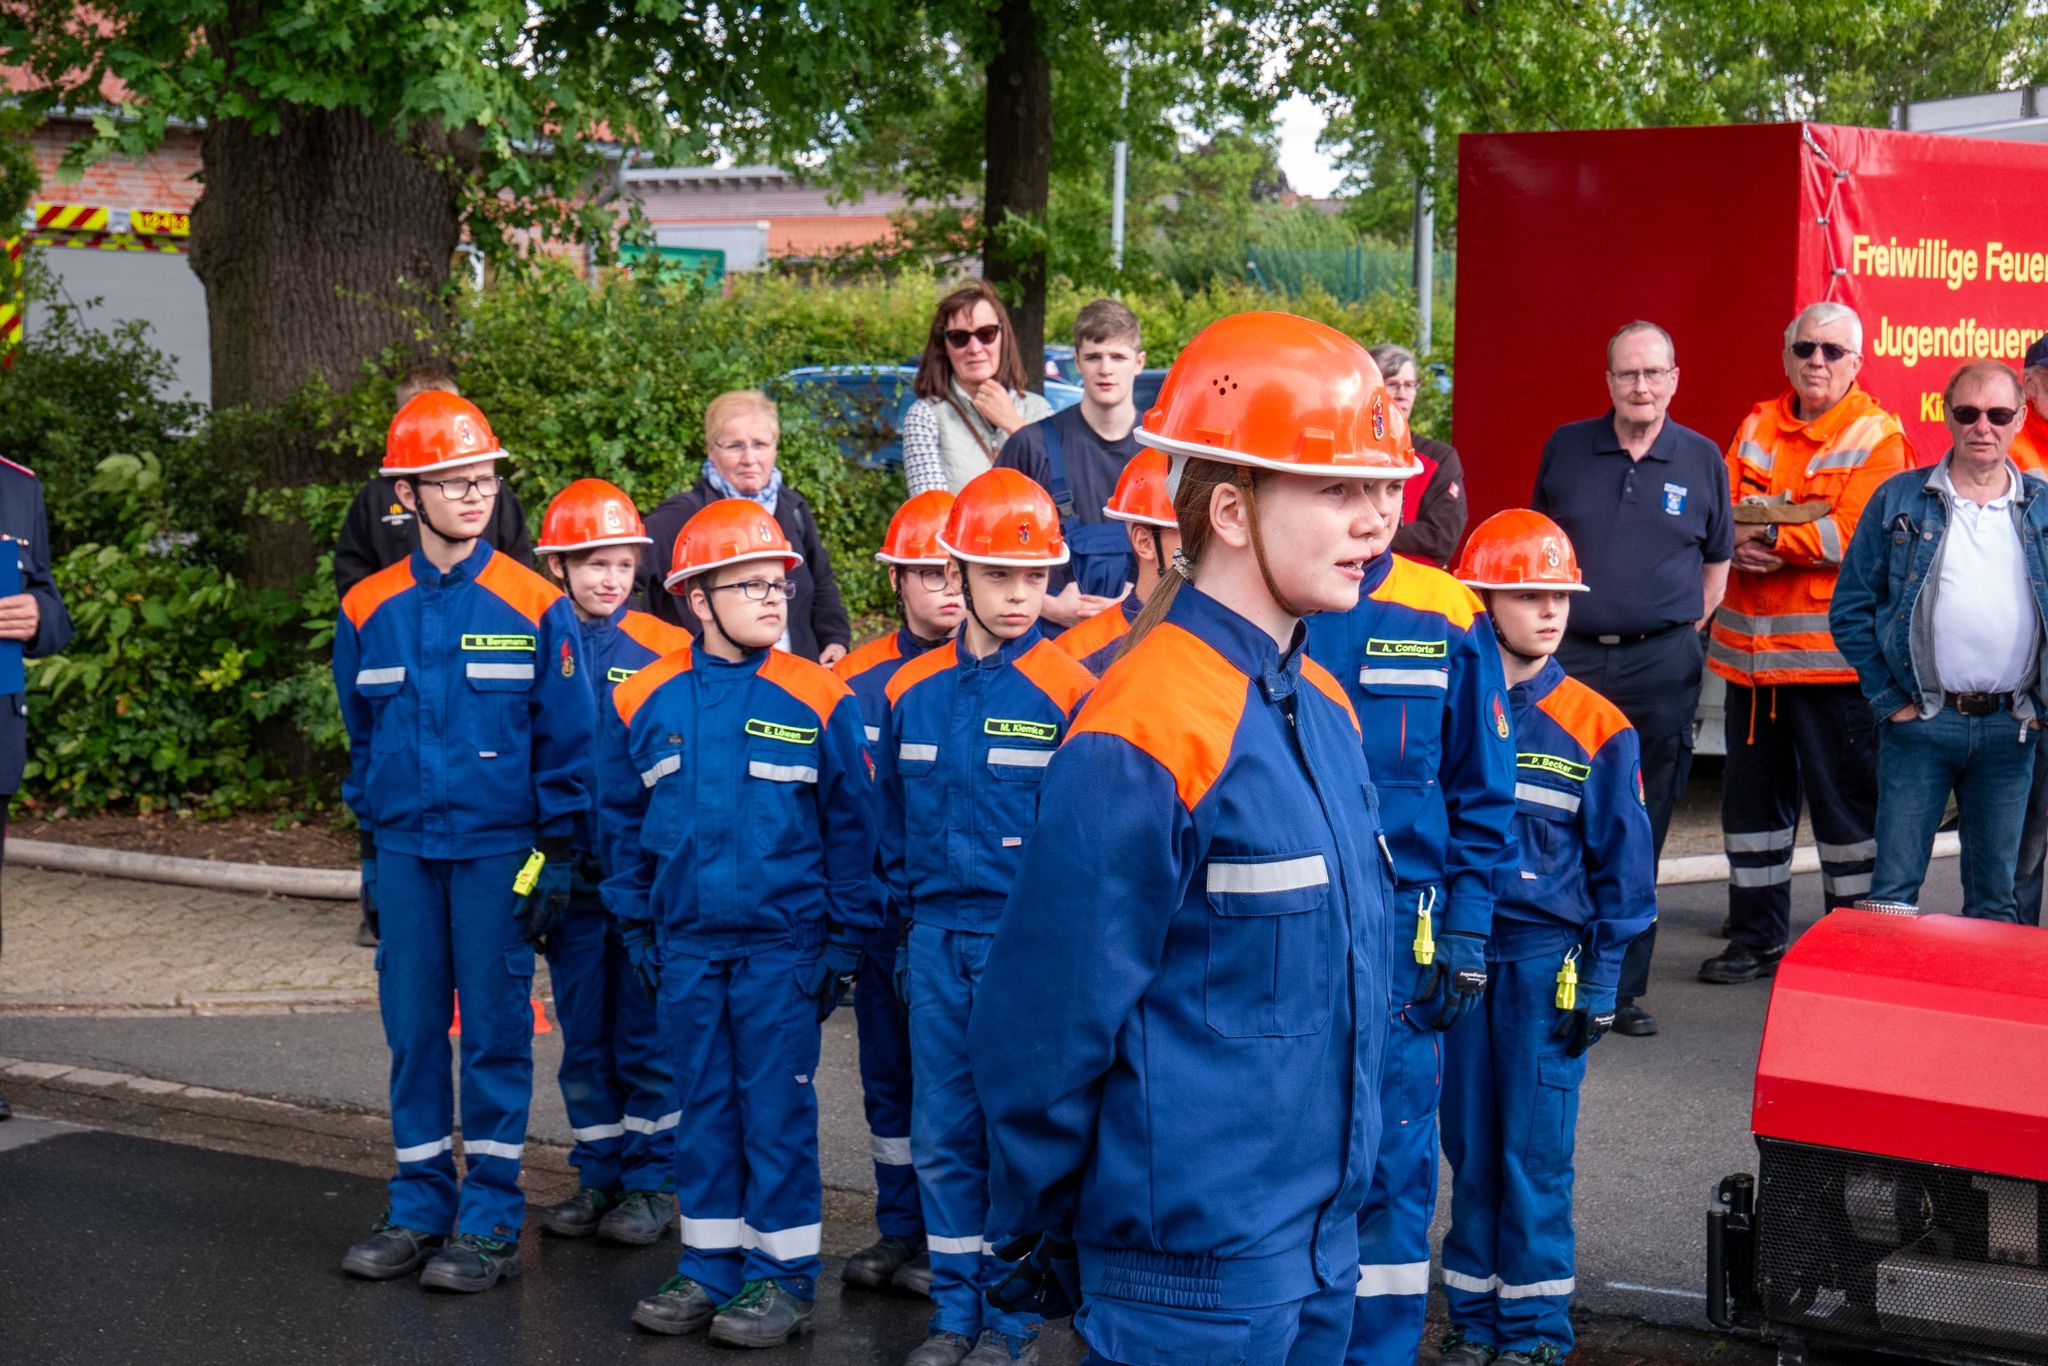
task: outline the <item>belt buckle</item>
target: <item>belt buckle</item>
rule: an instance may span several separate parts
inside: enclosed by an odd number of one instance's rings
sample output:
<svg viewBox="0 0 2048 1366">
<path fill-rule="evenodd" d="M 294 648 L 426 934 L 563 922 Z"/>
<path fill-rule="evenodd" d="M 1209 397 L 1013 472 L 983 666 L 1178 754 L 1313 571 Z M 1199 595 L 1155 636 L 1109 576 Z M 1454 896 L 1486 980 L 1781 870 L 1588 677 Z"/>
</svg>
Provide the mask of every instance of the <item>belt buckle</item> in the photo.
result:
<svg viewBox="0 0 2048 1366">
<path fill-rule="evenodd" d="M 1622 644 L 1623 637 L 1618 634 L 1604 634 L 1595 636 L 1597 643 L 1607 646 L 1612 646 Z"/>
<path fill-rule="evenodd" d="M 1961 716 L 1984 716 L 1993 714 L 1997 709 L 1997 694 L 1976 692 L 1978 693 L 1957 693 L 1956 709 Z"/>
</svg>

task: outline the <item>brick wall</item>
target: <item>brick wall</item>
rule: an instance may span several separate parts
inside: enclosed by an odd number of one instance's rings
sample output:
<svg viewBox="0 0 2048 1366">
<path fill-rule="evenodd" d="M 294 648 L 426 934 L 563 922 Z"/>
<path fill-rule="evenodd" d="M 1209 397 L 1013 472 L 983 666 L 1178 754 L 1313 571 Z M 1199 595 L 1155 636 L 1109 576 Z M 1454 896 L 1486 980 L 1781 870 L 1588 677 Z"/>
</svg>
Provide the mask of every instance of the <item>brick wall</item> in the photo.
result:
<svg viewBox="0 0 2048 1366">
<path fill-rule="evenodd" d="M 200 168 L 199 135 L 195 130 L 172 130 L 160 150 L 143 158 L 109 157 L 87 170 L 81 180 L 67 183 L 59 180 L 55 172 L 68 144 L 89 132 L 85 124 L 54 119 L 33 132 L 32 151 L 44 181 L 37 201 L 131 209 L 154 209 L 188 212 L 202 189 L 196 178 Z"/>
</svg>

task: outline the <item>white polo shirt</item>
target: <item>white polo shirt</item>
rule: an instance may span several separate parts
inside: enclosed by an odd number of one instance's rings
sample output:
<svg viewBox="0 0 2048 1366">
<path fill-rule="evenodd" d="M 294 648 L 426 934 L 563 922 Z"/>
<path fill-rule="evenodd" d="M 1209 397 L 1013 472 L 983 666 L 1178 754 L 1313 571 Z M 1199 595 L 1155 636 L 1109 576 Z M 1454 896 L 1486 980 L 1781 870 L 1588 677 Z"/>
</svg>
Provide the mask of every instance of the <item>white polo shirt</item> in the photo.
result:
<svg viewBox="0 0 2048 1366">
<path fill-rule="evenodd" d="M 1944 541 L 1932 621 L 1936 669 L 1942 688 L 1952 692 L 2009 692 L 2024 683 L 2040 644 L 2041 625 L 2012 508 L 2017 476 L 2008 463 L 2006 490 L 1988 503 L 1978 504 L 1957 494 L 1945 463 L 1934 477 L 1950 497 L 1950 513 Z"/>
</svg>

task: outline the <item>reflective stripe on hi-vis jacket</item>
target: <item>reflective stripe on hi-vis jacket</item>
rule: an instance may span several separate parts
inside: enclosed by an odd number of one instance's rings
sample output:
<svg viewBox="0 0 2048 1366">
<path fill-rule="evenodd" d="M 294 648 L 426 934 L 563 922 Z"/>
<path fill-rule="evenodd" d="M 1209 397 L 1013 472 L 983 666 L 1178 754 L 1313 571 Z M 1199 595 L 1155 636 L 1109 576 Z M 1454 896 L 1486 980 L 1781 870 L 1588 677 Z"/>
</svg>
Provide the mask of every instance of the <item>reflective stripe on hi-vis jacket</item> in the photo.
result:
<svg viewBox="0 0 2048 1366">
<path fill-rule="evenodd" d="M 828 669 L 778 650 L 759 650 L 736 664 L 696 648 L 669 653 L 618 685 L 599 722 L 599 770 L 608 776 L 597 806 L 607 874 L 602 890 L 607 908 L 623 920 L 661 925 L 665 952 L 712 958 L 736 957 L 783 945 L 819 942 L 831 921 L 854 930 L 873 930 L 880 922 L 870 758 L 855 697 Z"/>
<path fill-rule="evenodd" d="M 1296 643 L 1284 656 L 1265 632 L 1190 585 L 1182 585 L 1165 619 L 1106 674 L 1048 769 L 1040 815 L 988 960 L 969 1032 L 975 1084 L 989 1121 L 991 1231 L 1072 1233 L 1087 1292 L 1170 1306 L 1228 1309 L 1279 1304 L 1345 1283 L 1356 1274 L 1357 1227 L 1382 1129 L 1377 1079 L 1387 1030 L 1389 886 L 1376 843 L 1379 821 L 1356 718 L 1341 686 Z"/>
<path fill-rule="evenodd" d="M 1572 678 L 1552 658 L 1534 678 L 1510 689 L 1516 751 L 1516 832 L 1521 871 L 1495 908 L 1492 958 L 1515 962 L 1585 945 L 1580 977 L 1593 987 L 1616 988 L 1625 947 L 1656 919 L 1652 833 L 1643 797 L 1638 736 L 1617 707 Z"/>
<path fill-rule="evenodd" d="M 1898 420 L 1859 388 L 1853 388 L 1833 408 L 1812 423 L 1800 421 L 1793 392 L 1757 406 L 1742 423 L 1727 454 L 1731 494 L 1736 501 L 1758 496 L 1793 502 L 1826 501 L 1830 512 L 1812 522 L 1780 525 L 1774 552 L 1787 566 L 1768 574 L 1734 570 L 1711 632 L 1707 666 L 1730 682 L 1748 686 L 1856 682 L 1856 674 L 1836 649 L 1826 621 L 1836 576 L 1865 504 L 1883 480 L 1912 464 L 1913 454 Z"/>
<path fill-rule="evenodd" d="M 573 607 L 550 582 L 479 540 L 464 560 L 444 574 L 417 552 L 354 585 L 341 604 L 333 650 L 334 679 L 350 741 L 350 766 L 343 797 L 380 847 L 422 858 L 469 860 L 530 847 L 539 836 L 571 837 L 593 800 L 587 783 L 596 705 Z"/>
</svg>

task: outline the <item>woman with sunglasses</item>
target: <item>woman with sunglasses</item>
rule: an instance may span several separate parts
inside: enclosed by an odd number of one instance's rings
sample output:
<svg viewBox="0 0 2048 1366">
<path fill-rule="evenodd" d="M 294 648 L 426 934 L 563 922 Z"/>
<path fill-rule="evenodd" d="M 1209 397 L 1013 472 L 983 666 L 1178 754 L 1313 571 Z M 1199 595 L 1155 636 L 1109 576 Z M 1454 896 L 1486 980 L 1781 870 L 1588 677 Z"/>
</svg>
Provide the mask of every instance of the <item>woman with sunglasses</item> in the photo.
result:
<svg viewBox="0 0 2048 1366">
<path fill-rule="evenodd" d="M 957 493 L 971 478 L 990 468 L 1005 440 L 1019 429 L 1052 414 L 1043 396 L 1025 390 L 1025 370 L 1015 348 L 1008 311 L 991 286 L 979 279 L 955 290 L 940 301 L 912 385 L 918 397 L 903 419 L 904 471 L 910 495 L 941 488 Z"/>
</svg>

